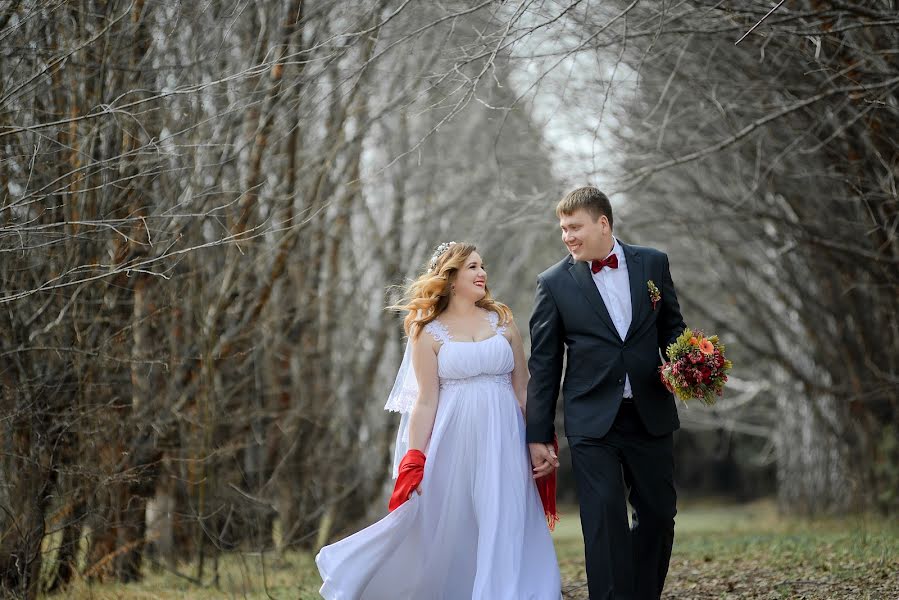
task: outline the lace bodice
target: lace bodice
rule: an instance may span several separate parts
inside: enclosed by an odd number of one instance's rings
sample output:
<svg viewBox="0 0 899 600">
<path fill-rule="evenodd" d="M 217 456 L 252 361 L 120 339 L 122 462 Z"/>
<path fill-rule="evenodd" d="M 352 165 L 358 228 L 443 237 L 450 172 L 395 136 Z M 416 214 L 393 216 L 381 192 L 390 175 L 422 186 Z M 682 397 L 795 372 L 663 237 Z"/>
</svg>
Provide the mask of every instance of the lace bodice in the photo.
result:
<svg viewBox="0 0 899 600">
<path fill-rule="evenodd" d="M 448 389 L 474 383 L 494 383 L 511 384 L 511 372 L 514 366 L 514 358 L 510 345 L 504 336 L 507 326 L 498 324 L 498 315 L 491 311 L 485 311 L 485 316 L 495 334 L 489 338 L 475 342 L 455 341 L 447 328 L 440 320 L 436 319 L 425 326 L 424 331 L 441 343 L 437 358 L 439 383 L 441 389 Z M 406 354 L 394 389 L 391 393 L 385 406 L 386 410 L 407 413 L 411 411 L 418 394 L 418 388 L 408 355 L 409 349 L 407 345 Z"/>
<path fill-rule="evenodd" d="M 442 344 L 438 353 L 438 372 L 441 390 L 466 383 L 485 382 L 510 382 L 510 374 L 514 367 L 514 359 L 510 344 L 504 335 L 507 326 L 500 326 L 498 322 L 499 318 L 496 312 L 488 311 L 485 317 L 489 322 L 495 334 L 489 338 L 478 341 L 455 341 L 447 328 L 438 318 L 426 325 L 424 330 Z"/>
<path fill-rule="evenodd" d="M 437 318 L 426 325 L 424 329 L 427 332 L 439 342 L 443 343 L 455 341 L 446 326 Z M 504 335 L 507 329 L 506 325 L 499 326 L 499 315 L 492 311 L 487 311 L 486 317 L 496 335 Z M 478 343 L 480 342 L 466 342 L 457 343 Z"/>
</svg>

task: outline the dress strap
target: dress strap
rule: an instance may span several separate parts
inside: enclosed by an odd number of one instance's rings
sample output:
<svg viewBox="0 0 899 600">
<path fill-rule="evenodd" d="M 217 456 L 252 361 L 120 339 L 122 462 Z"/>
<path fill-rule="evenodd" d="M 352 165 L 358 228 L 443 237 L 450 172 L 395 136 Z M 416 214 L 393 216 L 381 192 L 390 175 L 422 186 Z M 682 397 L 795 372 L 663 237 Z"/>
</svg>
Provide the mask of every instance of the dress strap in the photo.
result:
<svg viewBox="0 0 899 600">
<path fill-rule="evenodd" d="M 496 333 L 501 335 L 505 334 L 507 327 L 506 325 L 499 326 L 499 315 L 493 311 L 488 311 L 488 319 L 491 326 Z"/>
<path fill-rule="evenodd" d="M 435 340 L 441 343 L 446 343 L 452 339 L 448 329 L 437 318 L 424 326 L 424 331 L 428 332 Z"/>
</svg>

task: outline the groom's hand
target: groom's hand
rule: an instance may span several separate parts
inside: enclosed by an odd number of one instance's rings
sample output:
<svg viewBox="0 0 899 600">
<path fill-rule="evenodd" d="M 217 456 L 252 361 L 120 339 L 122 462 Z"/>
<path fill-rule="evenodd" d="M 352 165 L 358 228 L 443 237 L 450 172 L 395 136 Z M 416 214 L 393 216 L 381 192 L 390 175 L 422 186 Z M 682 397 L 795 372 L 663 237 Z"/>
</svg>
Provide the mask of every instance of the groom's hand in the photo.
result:
<svg viewBox="0 0 899 600">
<path fill-rule="evenodd" d="M 554 470 L 559 467 L 560 464 L 551 444 L 543 443 L 530 443 L 528 444 L 533 470 L 533 478 L 538 479 L 550 474 Z"/>
</svg>

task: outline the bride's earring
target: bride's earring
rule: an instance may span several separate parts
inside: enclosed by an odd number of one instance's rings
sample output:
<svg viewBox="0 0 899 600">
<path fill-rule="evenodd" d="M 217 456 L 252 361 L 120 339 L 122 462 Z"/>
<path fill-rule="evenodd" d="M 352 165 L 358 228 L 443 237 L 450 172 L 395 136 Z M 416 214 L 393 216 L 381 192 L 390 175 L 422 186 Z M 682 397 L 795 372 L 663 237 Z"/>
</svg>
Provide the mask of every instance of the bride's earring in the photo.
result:
<svg viewBox="0 0 899 600">
<path fill-rule="evenodd" d="M 451 286 L 451 291 L 452 295 L 455 295 L 455 285 Z"/>
</svg>

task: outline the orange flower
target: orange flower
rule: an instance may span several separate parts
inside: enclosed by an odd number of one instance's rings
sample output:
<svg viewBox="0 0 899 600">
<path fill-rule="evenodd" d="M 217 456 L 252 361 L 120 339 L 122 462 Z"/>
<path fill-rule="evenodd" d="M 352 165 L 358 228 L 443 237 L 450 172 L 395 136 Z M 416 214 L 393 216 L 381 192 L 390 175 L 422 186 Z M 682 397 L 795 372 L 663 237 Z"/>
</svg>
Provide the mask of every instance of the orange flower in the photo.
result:
<svg viewBox="0 0 899 600">
<path fill-rule="evenodd" d="M 704 354 L 708 355 L 714 353 L 714 346 L 712 342 L 707 339 L 703 339 L 700 343 L 700 351 Z"/>
<path fill-rule="evenodd" d="M 689 340 L 689 344 L 692 346 L 697 346 L 700 344 L 699 343 L 696 337 L 691 337 Z"/>
</svg>

